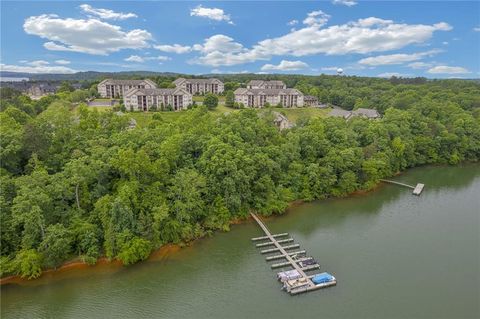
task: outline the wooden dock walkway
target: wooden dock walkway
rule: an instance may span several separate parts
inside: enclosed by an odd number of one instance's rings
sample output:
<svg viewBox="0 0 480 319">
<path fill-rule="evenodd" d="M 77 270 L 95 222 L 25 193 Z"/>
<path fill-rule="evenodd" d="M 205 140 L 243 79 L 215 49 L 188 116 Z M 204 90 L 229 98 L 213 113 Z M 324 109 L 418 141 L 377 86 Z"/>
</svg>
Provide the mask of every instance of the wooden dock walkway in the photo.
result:
<svg viewBox="0 0 480 319">
<path fill-rule="evenodd" d="M 314 290 L 334 285 L 336 284 L 336 280 L 332 282 L 321 284 L 316 284 L 312 281 L 313 275 L 306 275 L 307 271 L 315 270 L 320 268 L 319 264 L 315 262 L 313 264 L 302 266 L 300 264 L 305 261 L 314 259 L 310 257 L 303 257 L 307 254 L 305 250 L 300 250 L 292 252 L 287 252 L 287 250 L 298 248 L 300 244 L 293 244 L 286 246 L 280 245 L 283 243 L 289 243 L 294 242 L 292 238 L 277 240 L 276 238 L 288 236 L 288 233 L 276 234 L 271 234 L 266 226 L 255 213 L 251 213 L 252 218 L 254 219 L 266 235 L 261 237 L 252 238 L 252 241 L 267 240 L 267 242 L 256 244 L 256 247 L 275 246 L 275 248 L 268 249 L 260 251 L 263 254 L 274 253 L 280 253 L 273 256 L 267 256 L 265 261 L 271 261 L 280 259 L 284 259 L 287 261 L 271 265 L 271 268 L 289 267 L 295 269 L 302 278 L 298 279 L 304 281 L 305 285 L 297 289 L 290 290 L 289 293 L 293 295 L 300 293 Z M 303 256 L 300 258 L 296 257 Z"/>
<path fill-rule="evenodd" d="M 417 185 L 415 186 L 403 183 L 390 180 L 382 179 L 380 179 L 380 181 L 388 183 L 394 184 L 412 189 L 413 189 L 412 194 L 417 195 L 417 196 L 421 194 L 425 185 L 421 183 L 417 183 Z"/>
</svg>

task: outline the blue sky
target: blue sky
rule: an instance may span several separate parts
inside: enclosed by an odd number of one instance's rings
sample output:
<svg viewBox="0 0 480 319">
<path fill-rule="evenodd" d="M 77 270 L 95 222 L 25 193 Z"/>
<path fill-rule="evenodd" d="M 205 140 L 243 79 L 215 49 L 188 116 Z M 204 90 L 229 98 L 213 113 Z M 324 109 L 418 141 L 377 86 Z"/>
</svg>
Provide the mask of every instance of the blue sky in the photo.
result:
<svg viewBox="0 0 480 319">
<path fill-rule="evenodd" d="M 479 78 L 480 71 L 480 2 L 438 1 L 389 1 L 330 0 L 326 1 L 232 1 L 174 2 L 152 1 L 106 1 L 86 2 L 64 1 L 1 1 L 1 70 L 40 73 L 71 73 L 77 71 L 122 71 L 141 70 L 175 72 L 194 74 L 251 72 L 256 73 L 334 74 L 341 68 L 346 75 L 375 76 L 423 76 L 433 78 Z"/>
</svg>

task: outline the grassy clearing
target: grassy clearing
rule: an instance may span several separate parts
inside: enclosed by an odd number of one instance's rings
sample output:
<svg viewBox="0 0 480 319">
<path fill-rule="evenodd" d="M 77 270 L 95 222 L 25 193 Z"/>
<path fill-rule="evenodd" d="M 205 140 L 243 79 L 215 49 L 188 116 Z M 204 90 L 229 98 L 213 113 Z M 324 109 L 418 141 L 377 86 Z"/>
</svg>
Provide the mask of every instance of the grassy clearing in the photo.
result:
<svg viewBox="0 0 480 319">
<path fill-rule="evenodd" d="M 309 107 L 307 108 L 303 108 L 287 109 L 289 108 L 281 109 L 276 109 L 276 111 L 282 111 L 291 122 L 296 123 L 299 119 L 304 118 L 317 118 L 326 117 L 328 113 L 329 113 L 331 109 L 324 109 Z"/>
<path fill-rule="evenodd" d="M 112 110 L 112 106 L 88 106 L 88 108 L 93 110 L 94 109 L 95 109 L 100 112 L 106 112 Z"/>
<path fill-rule="evenodd" d="M 271 110 L 285 114 L 290 121 L 294 123 L 303 118 L 315 118 L 326 117 L 331 109 L 307 108 L 287 109 L 289 108 L 274 108 Z M 129 116 L 137 121 L 137 127 L 143 128 L 148 126 L 151 121 L 154 114 L 160 114 L 163 120 L 167 122 L 175 121 L 185 115 L 189 111 L 165 112 L 127 112 L 127 116 Z M 243 110 L 228 108 L 223 104 L 219 104 L 216 109 L 210 110 L 214 115 L 220 116 L 226 113 L 240 112 Z M 106 107 L 104 106 L 89 106 L 90 109 L 96 109 L 100 112 L 106 112 L 112 110 L 111 106 Z M 258 112 L 264 111 L 266 109 L 254 109 Z"/>
<path fill-rule="evenodd" d="M 127 116 L 134 118 L 137 122 L 137 127 L 143 128 L 148 126 L 151 121 L 154 114 L 159 114 L 164 121 L 168 122 L 172 122 L 178 119 L 187 114 L 190 111 L 185 111 L 169 112 L 165 111 L 163 112 L 127 112 Z M 210 111 L 215 115 L 219 116 L 229 112 L 238 112 L 239 110 L 228 108 L 220 104 L 216 109 Z"/>
<path fill-rule="evenodd" d="M 205 96 L 199 95 L 194 95 L 192 98 L 193 101 L 198 102 L 203 102 L 205 98 Z M 224 103 L 225 101 L 225 96 L 221 96 L 217 95 L 219 102 L 220 103 Z"/>
</svg>

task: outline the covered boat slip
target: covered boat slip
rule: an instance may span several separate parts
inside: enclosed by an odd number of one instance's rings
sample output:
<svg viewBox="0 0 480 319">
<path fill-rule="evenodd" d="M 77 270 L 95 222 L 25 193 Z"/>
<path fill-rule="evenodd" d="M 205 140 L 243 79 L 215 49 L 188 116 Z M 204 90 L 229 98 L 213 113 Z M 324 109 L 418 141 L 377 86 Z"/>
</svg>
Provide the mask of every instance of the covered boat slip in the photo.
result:
<svg viewBox="0 0 480 319">
<path fill-rule="evenodd" d="M 273 236 L 265 225 L 255 213 L 250 214 L 264 232 L 266 236 L 252 238 L 253 242 L 265 241 L 255 245 L 259 247 L 273 246 L 275 247 L 261 251 L 262 254 L 275 254 L 266 257 L 266 261 L 277 261 L 277 263 L 271 264 L 271 268 L 280 268 L 287 267 L 291 270 L 282 271 L 277 274 L 277 279 L 283 283 L 283 289 L 292 295 L 310 291 L 334 285 L 336 285 L 336 278 L 328 273 L 309 275 L 306 272 L 318 269 L 321 267 L 314 258 L 306 256 L 306 250 L 288 251 L 292 249 L 299 248 L 300 244 L 291 244 L 294 241 L 293 238 L 284 238 L 289 236 L 289 233 L 275 234 Z M 285 243 L 289 243 L 291 245 L 281 246 Z M 286 261 L 279 262 L 282 258 Z"/>
</svg>

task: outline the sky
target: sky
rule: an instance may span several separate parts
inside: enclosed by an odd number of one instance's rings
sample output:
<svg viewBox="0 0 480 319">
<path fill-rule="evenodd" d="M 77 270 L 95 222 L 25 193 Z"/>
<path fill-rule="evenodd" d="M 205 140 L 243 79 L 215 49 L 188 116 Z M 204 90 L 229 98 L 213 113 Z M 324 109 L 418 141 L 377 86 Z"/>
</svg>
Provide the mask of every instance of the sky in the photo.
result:
<svg viewBox="0 0 480 319">
<path fill-rule="evenodd" d="M 391 76 L 441 78 L 480 78 L 480 1 L 396 1 L 326 0 L 322 1 L 203 1 L 199 2 L 179 1 L 96 1 L 92 2 L 60 1 L 1 1 L 1 70 L 34 73 L 73 73 L 79 71 L 145 71 L 174 72 L 190 74 L 233 73 L 335 74 L 340 71 L 347 75 L 386 77 Z"/>
</svg>

